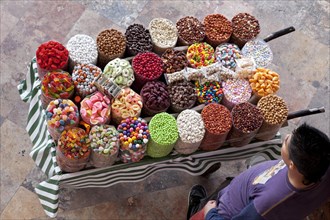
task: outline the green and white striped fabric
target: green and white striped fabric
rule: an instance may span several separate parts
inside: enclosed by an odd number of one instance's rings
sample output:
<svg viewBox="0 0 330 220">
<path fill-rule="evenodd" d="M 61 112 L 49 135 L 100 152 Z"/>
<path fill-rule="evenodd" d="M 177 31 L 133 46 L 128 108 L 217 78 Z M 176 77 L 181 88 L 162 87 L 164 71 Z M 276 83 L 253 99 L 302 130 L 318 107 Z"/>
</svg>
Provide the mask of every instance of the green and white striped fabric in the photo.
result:
<svg viewBox="0 0 330 220">
<path fill-rule="evenodd" d="M 118 163 L 110 167 L 94 169 L 89 169 L 74 173 L 62 173 L 56 162 L 55 149 L 55 143 L 51 138 L 47 130 L 46 117 L 40 101 L 40 82 L 37 72 L 37 67 L 35 58 L 33 58 L 25 80 L 18 85 L 18 89 L 22 100 L 30 103 L 28 115 L 27 131 L 30 137 L 32 144 L 32 150 L 30 155 L 40 169 L 48 176 L 48 180 L 44 181 L 37 185 L 35 190 L 47 215 L 55 218 L 58 210 L 60 187 L 86 188 L 91 187 L 109 187 L 115 184 L 125 182 L 133 182 L 140 181 L 157 172 L 164 170 L 174 170 L 183 171 L 193 175 L 201 175 L 213 165 L 221 161 L 226 161 L 242 159 L 246 159 L 252 156 L 259 155 L 267 159 L 278 159 L 280 156 L 280 150 L 281 140 L 279 136 L 269 141 L 257 142 L 238 148 L 225 148 L 214 151 L 207 152 L 199 151 L 191 155 L 183 156 L 174 152 L 170 155 L 166 157 L 154 159 L 146 156 L 141 162 L 128 164 Z"/>
</svg>

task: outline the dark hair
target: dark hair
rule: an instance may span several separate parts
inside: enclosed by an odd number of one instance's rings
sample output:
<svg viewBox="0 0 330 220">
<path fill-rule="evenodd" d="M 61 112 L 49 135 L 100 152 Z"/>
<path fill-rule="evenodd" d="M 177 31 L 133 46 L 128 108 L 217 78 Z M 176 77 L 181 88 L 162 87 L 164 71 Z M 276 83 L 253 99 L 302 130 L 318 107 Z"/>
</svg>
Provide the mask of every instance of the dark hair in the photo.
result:
<svg viewBox="0 0 330 220">
<path fill-rule="evenodd" d="M 305 180 L 303 183 L 306 185 L 320 181 L 321 177 L 326 173 L 330 163 L 330 143 L 329 139 L 326 134 L 325 134 L 319 130 L 304 123 L 296 129 L 294 130 L 288 147 L 289 151 L 289 157 L 293 162 L 297 168 L 300 173 L 304 176 Z"/>
</svg>

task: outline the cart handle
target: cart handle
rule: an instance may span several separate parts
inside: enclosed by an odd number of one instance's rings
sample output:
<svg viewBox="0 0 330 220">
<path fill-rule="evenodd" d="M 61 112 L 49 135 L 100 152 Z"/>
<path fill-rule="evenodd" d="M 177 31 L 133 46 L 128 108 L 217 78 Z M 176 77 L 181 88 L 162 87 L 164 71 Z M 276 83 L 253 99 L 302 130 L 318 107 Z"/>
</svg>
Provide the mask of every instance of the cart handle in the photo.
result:
<svg viewBox="0 0 330 220">
<path fill-rule="evenodd" d="M 296 118 L 305 116 L 310 115 L 321 113 L 325 112 L 325 108 L 324 107 L 320 107 L 318 108 L 314 108 L 301 110 L 289 113 L 287 117 L 287 121 L 288 120 Z"/>
</svg>

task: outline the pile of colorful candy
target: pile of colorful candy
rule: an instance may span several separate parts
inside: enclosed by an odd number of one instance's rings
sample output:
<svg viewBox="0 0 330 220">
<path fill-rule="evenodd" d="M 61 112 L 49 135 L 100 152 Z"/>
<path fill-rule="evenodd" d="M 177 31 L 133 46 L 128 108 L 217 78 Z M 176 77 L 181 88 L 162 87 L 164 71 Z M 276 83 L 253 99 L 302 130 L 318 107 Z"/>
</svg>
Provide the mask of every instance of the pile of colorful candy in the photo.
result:
<svg viewBox="0 0 330 220">
<path fill-rule="evenodd" d="M 220 85 L 220 83 L 216 82 L 207 82 L 203 84 L 200 84 L 197 80 L 195 83 L 198 100 L 199 103 L 213 103 L 211 102 L 219 103 L 221 102 L 223 95 L 223 91 Z"/>
<path fill-rule="evenodd" d="M 208 44 L 204 42 L 205 43 L 195 43 L 188 47 L 187 54 L 187 59 L 189 63 L 190 66 L 194 68 L 200 68 L 203 66 L 207 66 L 215 62 L 215 58 L 214 51 L 213 47 Z"/>
<path fill-rule="evenodd" d="M 125 119 L 119 124 L 117 129 L 119 133 L 120 147 L 120 158 L 124 163 L 131 162 L 137 162 L 141 160 L 145 156 L 146 148 L 150 135 L 148 126 L 146 121 L 141 118 L 129 118 Z"/>
<path fill-rule="evenodd" d="M 46 110 L 47 127 L 50 134 L 54 140 L 58 140 L 62 132 L 67 129 L 78 126 L 79 120 L 79 112 L 77 107 L 71 100 L 67 99 L 57 99 L 50 102 Z"/>
<path fill-rule="evenodd" d="M 41 96 L 41 100 L 43 107 L 43 108 L 47 108 L 48 105 L 50 101 L 60 98 L 63 99 L 69 99 L 73 96 L 74 92 L 74 85 L 71 77 L 68 72 L 58 70 L 56 71 L 51 71 L 46 74 L 42 80 L 41 85 L 41 90 L 42 94 Z"/>
<path fill-rule="evenodd" d="M 112 165 L 116 161 L 119 150 L 119 134 L 115 127 L 111 125 L 102 125 L 98 126 L 93 126 L 89 134 L 89 137 L 91 141 L 91 145 L 90 145 L 92 150 L 91 157 L 91 163 L 96 167 L 103 167 Z"/>
<path fill-rule="evenodd" d="M 90 140 L 87 133 L 83 129 L 79 128 L 71 128 L 63 131 L 58 142 L 57 158 L 57 162 L 61 169 L 68 172 L 75 172 L 80 170 L 84 168 L 88 162 L 91 150 L 90 149 Z"/>
</svg>

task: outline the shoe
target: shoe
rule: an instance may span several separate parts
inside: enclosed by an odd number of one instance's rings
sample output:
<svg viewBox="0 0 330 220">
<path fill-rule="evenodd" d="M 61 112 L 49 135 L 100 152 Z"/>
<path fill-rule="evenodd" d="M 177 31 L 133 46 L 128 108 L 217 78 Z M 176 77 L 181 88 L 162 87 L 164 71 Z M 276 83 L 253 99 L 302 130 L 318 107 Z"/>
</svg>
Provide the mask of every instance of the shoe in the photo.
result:
<svg viewBox="0 0 330 220">
<path fill-rule="evenodd" d="M 188 196 L 188 207 L 187 216 L 187 220 L 189 220 L 191 216 L 195 214 L 199 209 L 199 207 L 201 200 L 207 197 L 207 195 L 206 191 L 204 187 L 200 185 L 194 185 L 191 189 Z"/>
</svg>

